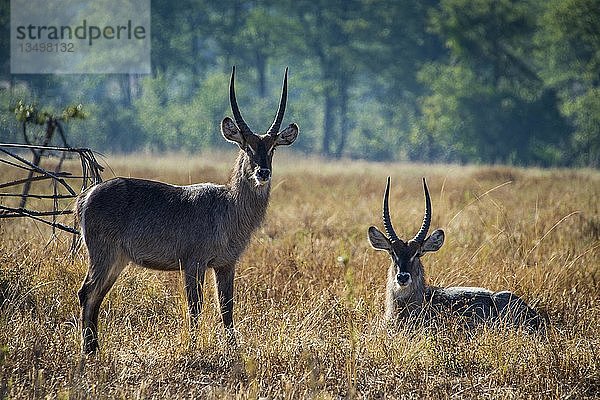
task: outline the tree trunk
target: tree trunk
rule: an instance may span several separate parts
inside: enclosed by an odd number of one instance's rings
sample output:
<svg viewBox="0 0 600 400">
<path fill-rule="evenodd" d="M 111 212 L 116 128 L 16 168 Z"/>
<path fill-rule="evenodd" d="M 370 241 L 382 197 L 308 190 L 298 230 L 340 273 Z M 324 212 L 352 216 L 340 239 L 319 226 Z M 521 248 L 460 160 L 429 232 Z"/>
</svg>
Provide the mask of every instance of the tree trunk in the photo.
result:
<svg viewBox="0 0 600 400">
<path fill-rule="evenodd" d="M 265 98 L 267 93 L 266 82 L 266 68 L 267 58 L 258 48 L 255 53 L 256 59 L 257 77 L 258 93 L 260 98 Z"/>
<path fill-rule="evenodd" d="M 334 136 L 335 122 L 333 110 L 334 108 L 334 98 L 330 93 L 325 94 L 324 110 L 323 131 L 322 154 L 327 157 L 331 156 L 331 147 L 332 137 Z"/>
<path fill-rule="evenodd" d="M 339 137 L 336 148 L 335 155 L 336 158 L 341 158 L 343 153 L 349 132 L 349 124 L 347 112 L 348 106 L 348 80 L 346 74 L 340 74 L 340 80 L 339 84 L 340 88 L 339 105 L 340 110 L 339 113 L 340 120 L 339 123 Z"/>
</svg>

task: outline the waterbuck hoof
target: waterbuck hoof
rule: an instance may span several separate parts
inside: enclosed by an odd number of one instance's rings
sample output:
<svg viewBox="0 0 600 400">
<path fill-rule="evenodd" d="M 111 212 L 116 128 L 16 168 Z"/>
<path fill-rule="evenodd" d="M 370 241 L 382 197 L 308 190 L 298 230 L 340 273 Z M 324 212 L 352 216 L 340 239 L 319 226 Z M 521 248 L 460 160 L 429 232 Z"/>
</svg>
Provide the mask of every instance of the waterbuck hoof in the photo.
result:
<svg viewBox="0 0 600 400">
<path fill-rule="evenodd" d="M 98 341 L 96 340 L 90 340 L 88 341 L 84 341 L 82 348 L 83 354 L 86 355 L 95 355 L 97 352 L 99 347 L 98 345 Z"/>
</svg>

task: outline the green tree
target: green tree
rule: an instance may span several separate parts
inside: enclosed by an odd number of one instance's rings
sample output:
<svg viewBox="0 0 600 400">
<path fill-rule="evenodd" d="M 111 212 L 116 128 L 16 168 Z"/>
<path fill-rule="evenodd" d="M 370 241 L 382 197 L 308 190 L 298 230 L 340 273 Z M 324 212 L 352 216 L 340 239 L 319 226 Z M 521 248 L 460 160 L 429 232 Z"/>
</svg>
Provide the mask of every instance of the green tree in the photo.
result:
<svg viewBox="0 0 600 400">
<path fill-rule="evenodd" d="M 422 99 L 423 118 L 416 126 L 416 133 L 428 147 L 428 155 L 435 157 L 441 154 L 451 160 L 550 165 L 567 162 L 564 152 L 566 148 L 568 128 L 558 111 L 555 92 L 547 89 L 526 56 L 533 51 L 532 36 L 536 30 L 535 5 L 524 1 L 502 0 L 443 0 L 438 10 L 432 13 L 431 29 L 445 39 L 451 54 L 445 62 L 438 62 L 425 67 L 419 75 L 420 81 L 428 84 L 433 92 Z"/>
<path fill-rule="evenodd" d="M 573 160 L 586 165 L 600 167 L 600 2 L 593 0 L 551 1 L 541 19 L 536 39 L 540 49 L 536 55 L 545 84 L 557 91 L 561 100 L 561 112 L 570 119 L 575 128 L 573 139 Z"/>
<path fill-rule="evenodd" d="M 363 49 L 366 68 L 373 75 L 368 81 L 368 92 L 370 98 L 365 99 L 380 111 L 373 116 L 377 119 L 366 126 L 361 121 L 360 142 L 370 144 L 363 154 L 376 154 L 377 159 L 404 158 L 423 160 L 434 160 L 435 156 L 431 151 L 431 146 L 427 146 L 422 135 L 415 135 L 414 125 L 422 118 L 419 99 L 430 90 L 429 82 L 418 79 L 418 75 L 423 66 L 432 62 L 444 60 L 448 53 L 443 44 L 443 38 L 426 29 L 432 9 L 438 5 L 438 0 L 410 1 L 400 3 L 393 1 L 377 2 L 378 6 L 369 9 L 367 24 L 367 40 Z M 378 125 L 378 129 L 371 129 Z M 362 121 L 364 116 L 359 115 Z M 385 123 L 379 124 L 382 119 Z"/>
<path fill-rule="evenodd" d="M 227 97 L 214 93 L 226 93 L 226 84 L 228 77 L 220 72 L 214 72 L 207 75 L 192 98 L 189 100 L 165 95 L 174 91 L 169 88 L 171 78 L 159 73 L 155 78 L 146 78 L 143 83 L 143 94 L 134 104 L 138 118 L 138 123 L 147 134 L 146 148 L 153 151 L 166 151 L 184 149 L 190 151 L 196 151 L 220 145 L 218 123 L 224 114 L 228 103 Z"/>
<path fill-rule="evenodd" d="M 361 67 L 364 63 L 360 50 L 360 40 L 365 22 L 363 16 L 367 14 L 366 4 L 358 0 L 344 1 L 294 1 L 287 4 L 287 12 L 295 16 L 302 30 L 301 43 L 294 39 L 281 41 L 288 48 L 314 60 L 319 70 L 319 82 L 318 87 L 323 109 L 321 152 L 326 156 L 340 157 L 344 152 L 349 132 L 352 128 L 353 119 L 349 114 L 350 90 L 355 85 Z"/>
</svg>

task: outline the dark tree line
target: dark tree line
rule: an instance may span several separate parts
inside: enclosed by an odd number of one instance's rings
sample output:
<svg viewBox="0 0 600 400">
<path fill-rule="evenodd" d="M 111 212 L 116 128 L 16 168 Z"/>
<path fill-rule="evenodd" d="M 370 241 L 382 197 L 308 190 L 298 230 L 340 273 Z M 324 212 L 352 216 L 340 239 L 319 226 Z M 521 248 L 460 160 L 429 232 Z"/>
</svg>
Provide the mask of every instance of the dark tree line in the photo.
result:
<svg viewBox="0 0 600 400">
<path fill-rule="evenodd" d="M 433 162 L 476 162 L 552 166 L 600 166 L 600 2 L 593 0 L 553 0 L 545 2 L 530 0 L 433 0 L 417 1 L 359 0 L 307 1 L 182 0 L 177 2 L 152 0 L 152 74 L 148 76 L 124 75 L 86 75 L 80 76 L 10 75 L 7 40 L 0 43 L 0 70 L 2 110 L 0 140 L 18 140 L 8 109 L 20 99 L 56 108 L 81 101 L 89 118 L 71 126 L 71 142 L 113 152 L 182 150 L 195 151 L 222 145 L 217 123 L 228 113 L 227 86 L 231 65 L 238 65 L 239 100 L 245 116 L 254 128 L 264 127 L 273 116 L 284 66 L 290 66 L 290 99 L 287 117 L 301 124 L 302 134 L 296 148 L 330 157 L 351 157 L 381 160 L 400 159 Z M 0 7 L 1 32 L 8 38 L 9 5 L 4 1 Z"/>
</svg>

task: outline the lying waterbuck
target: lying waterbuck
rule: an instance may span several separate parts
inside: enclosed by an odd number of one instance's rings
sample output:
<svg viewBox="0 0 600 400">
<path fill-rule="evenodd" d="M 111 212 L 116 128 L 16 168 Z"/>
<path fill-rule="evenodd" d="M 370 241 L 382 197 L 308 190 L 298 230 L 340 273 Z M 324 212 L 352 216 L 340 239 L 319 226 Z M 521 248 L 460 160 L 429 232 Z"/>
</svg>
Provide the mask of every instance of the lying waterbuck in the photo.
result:
<svg viewBox="0 0 600 400">
<path fill-rule="evenodd" d="M 424 276 L 424 268 L 420 260 L 425 253 L 438 251 L 444 243 L 444 233 L 440 228 L 427 237 L 432 215 L 430 195 L 424 177 L 423 182 L 426 206 L 422 226 L 414 238 L 406 242 L 399 238 L 393 228 L 389 211 L 390 178 L 388 176 L 383 202 L 383 223 L 387 236 L 372 225 L 368 230 L 368 239 L 374 249 L 387 251 L 392 259 L 387 276 L 385 320 L 396 322 L 409 319 L 419 319 L 426 324 L 434 323 L 445 318 L 459 318 L 466 326 L 471 327 L 483 322 L 503 324 L 514 327 L 522 327 L 529 331 L 538 330 L 542 325 L 543 319 L 519 297 L 509 291 L 495 292 L 477 287 L 433 287 L 426 284 Z"/>
<path fill-rule="evenodd" d="M 94 353 L 98 347 L 98 314 L 101 303 L 129 261 L 146 268 L 171 271 L 182 270 L 185 277 L 185 287 L 192 324 L 196 322 L 202 306 L 202 288 L 206 268 L 215 270 L 216 284 L 223 322 L 230 339 L 235 341 L 233 330 L 233 298 L 235 266 L 255 230 L 264 219 L 269 199 L 273 152 L 277 146 L 290 145 L 296 140 L 299 128 L 292 123 L 280 132 L 280 126 L 284 115 L 287 98 L 287 67 L 285 73 L 279 106 L 274 121 L 266 134 L 258 135 L 252 132 L 242 117 L 237 104 L 234 85 L 235 71 L 234 66 L 229 87 L 230 103 L 234 118 L 225 117 L 221 123 L 221 132 L 226 140 L 236 143 L 240 149 L 228 183 L 224 185 L 205 183 L 181 186 L 147 180 L 128 178 L 116 178 L 95 186 L 77 200 L 76 213 L 89 255 L 89 268 L 78 295 L 82 310 L 81 317 L 84 353 Z"/>
</svg>

